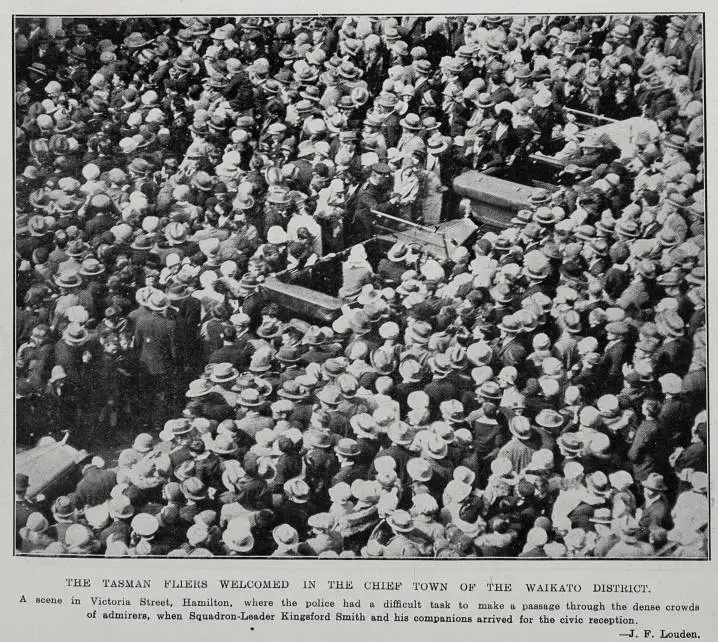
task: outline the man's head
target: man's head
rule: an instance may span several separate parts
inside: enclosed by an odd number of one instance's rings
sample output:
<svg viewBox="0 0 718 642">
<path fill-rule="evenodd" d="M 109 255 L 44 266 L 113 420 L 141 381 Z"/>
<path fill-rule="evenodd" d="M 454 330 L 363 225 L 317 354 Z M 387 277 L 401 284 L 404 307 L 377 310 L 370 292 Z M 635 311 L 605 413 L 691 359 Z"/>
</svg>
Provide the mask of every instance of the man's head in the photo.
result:
<svg viewBox="0 0 718 642">
<path fill-rule="evenodd" d="M 656 418 L 659 414 L 661 409 L 661 405 L 659 401 L 655 399 L 648 398 L 643 401 L 641 409 L 642 413 L 646 419 L 652 419 Z"/>
</svg>

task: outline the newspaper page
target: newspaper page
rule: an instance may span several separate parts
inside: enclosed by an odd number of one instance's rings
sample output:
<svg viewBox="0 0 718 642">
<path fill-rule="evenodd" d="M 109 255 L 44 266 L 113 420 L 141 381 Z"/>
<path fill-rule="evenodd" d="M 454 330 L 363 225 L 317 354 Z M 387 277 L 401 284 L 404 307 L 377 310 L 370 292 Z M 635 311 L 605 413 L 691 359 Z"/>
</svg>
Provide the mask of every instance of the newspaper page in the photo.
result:
<svg viewBox="0 0 718 642">
<path fill-rule="evenodd" d="M 716 19 L 708 5 L 659 3 L 559 4 L 438 5 L 426 3 L 323 5 L 12 3 L 3 14 L 11 136 L 4 157 L 9 178 L 3 339 L 3 512 L 14 526 L 2 530 L 0 600 L 7 637 L 98 639 L 365 639 L 646 640 L 717 639 L 709 455 L 709 272 L 714 263 L 706 210 L 713 187 L 711 48 Z"/>
</svg>

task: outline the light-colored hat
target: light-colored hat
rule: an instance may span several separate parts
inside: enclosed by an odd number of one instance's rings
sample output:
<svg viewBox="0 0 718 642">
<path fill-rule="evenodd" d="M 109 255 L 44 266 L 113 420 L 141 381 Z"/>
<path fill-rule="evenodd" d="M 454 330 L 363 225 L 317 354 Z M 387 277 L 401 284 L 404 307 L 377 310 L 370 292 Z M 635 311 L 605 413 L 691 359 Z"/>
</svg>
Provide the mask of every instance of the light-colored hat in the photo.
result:
<svg viewBox="0 0 718 642">
<path fill-rule="evenodd" d="M 298 533 L 295 528 L 287 524 L 281 524 L 273 529 L 272 536 L 275 542 L 276 543 L 281 546 L 292 546 L 297 544 L 299 540 Z"/>
<path fill-rule="evenodd" d="M 108 505 L 108 510 L 109 516 L 115 519 L 126 519 L 130 517 L 134 514 L 134 508 L 129 498 L 123 494 L 119 494 L 119 495 L 109 500 Z"/>
<path fill-rule="evenodd" d="M 330 488 L 328 492 L 331 500 L 337 503 L 346 502 L 352 498 L 352 491 L 350 485 L 345 482 L 339 482 Z"/>
<path fill-rule="evenodd" d="M 140 537 L 147 538 L 154 536 L 159 529 L 160 525 L 158 519 L 153 515 L 146 513 L 140 513 L 133 518 L 131 524 L 132 530 L 140 536 Z"/>
<path fill-rule="evenodd" d="M 310 494 L 310 490 L 309 487 L 305 481 L 299 478 L 293 478 L 284 483 L 284 490 L 287 495 L 293 502 L 302 504 L 308 502 Z"/>
<path fill-rule="evenodd" d="M 412 508 L 417 514 L 428 515 L 435 513 L 439 508 L 438 503 L 434 497 L 427 493 L 419 493 L 412 498 Z"/>
<path fill-rule="evenodd" d="M 628 489 L 632 486 L 634 481 L 633 478 L 629 472 L 624 470 L 619 470 L 610 474 L 608 477 L 610 483 L 613 488 L 620 491 Z"/>
<path fill-rule="evenodd" d="M 232 519 L 228 522 L 225 530 L 222 535 L 222 540 L 229 549 L 236 552 L 249 552 L 254 546 L 254 538 L 252 534 L 248 520 L 242 517 L 237 517 Z"/>
<path fill-rule="evenodd" d="M 413 458 L 408 460 L 406 468 L 407 473 L 412 480 L 419 482 L 425 482 L 430 480 L 432 475 L 432 470 L 428 462 L 422 458 Z"/>
<path fill-rule="evenodd" d="M 513 417 L 509 423 L 509 430 L 514 436 L 523 441 L 530 439 L 533 433 L 529 419 L 521 415 L 518 415 Z"/>
<path fill-rule="evenodd" d="M 401 510 L 396 510 L 387 517 L 387 523 L 395 532 L 404 533 L 412 531 L 414 528 L 413 520 L 411 516 L 407 511 Z"/>
</svg>

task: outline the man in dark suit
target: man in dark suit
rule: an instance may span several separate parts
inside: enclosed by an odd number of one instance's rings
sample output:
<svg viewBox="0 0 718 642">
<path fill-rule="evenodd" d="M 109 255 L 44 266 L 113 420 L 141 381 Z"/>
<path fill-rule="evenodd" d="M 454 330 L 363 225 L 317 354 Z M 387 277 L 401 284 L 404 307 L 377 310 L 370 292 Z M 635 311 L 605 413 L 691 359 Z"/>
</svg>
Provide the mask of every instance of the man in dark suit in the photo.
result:
<svg viewBox="0 0 718 642">
<path fill-rule="evenodd" d="M 494 174 L 499 174 L 510 168 L 513 164 L 519 150 L 520 142 L 519 138 L 512 124 L 513 112 L 506 109 L 502 109 L 498 114 L 497 121 L 489 133 L 484 146 L 484 151 L 494 152 L 499 157 L 503 160 L 503 165 L 485 169 L 485 173 Z"/>
<path fill-rule="evenodd" d="M 659 329 L 665 338 L 655 357 L 655 373 L 657 377 L 667 373 L 674 373 L 680 376 L 685 375 L 690 364 L 691 356 L 691 344 L 684 336 L 684 322 L 677 313 L 668 313 L 663 318 Z"/>
<path fill-rule="evenodd" d="M 138 350 L 141 379 L 139 393 L 146 403 L 142 405 L 147 411 L 145 421 L 151 425 L 163 425 L 171 409 L 166 406 L 172 398 L 173 377 L 177 360 L 177 351 L 175 333 L 175 322 L 167 317 L 166 313 L 170 302 L 162 292 L 157 291 L 148 296 L 147 305 L 150 313 L 138 319 L 134 339 Z"/>
<path fill-rule="evenodd" d="M 114 220 L 112 214 L 112 209 L 116 212 L 116 208 L 110 198 L 105 194 L 95 194 L 89 201 L 87 209 L 88 220 L 85 226 L 85 231 L 89 240 L 99 236 L 108 231 L 114 226 Z"/>
<path fill-rule="evenodd" d="M 627 362 L 631 347 L 628 340 L 628 336 L 630 329 L 627 323 L 621 321 L 608 323 L 606 327 L 608 341 L 604 350 L 603 354 L 599 363 L 599 367 L 603 372 L 605 379 L 606 390 L 615 392 L 621 385 L 622 370 L 623 364 Z"/>
<path fill-rule="evenodd" d="M 506 315 L 499 324 L 500 336 L 492 347 L 494 351 L 496 363 L 503 367 L 512 366 L 517 367 L 523 363 L 527 354 L 526 348 L 522 344 L 518 336 L 521 328 L 520 321 L 513 315 Z"/>
<path fill-rule="evenodd" d="M 666 57 L 676 57 L 681 63 L 680 69 L 683 73 L 688 69 L 688 65 L 691 57 L 691 49 L 682 37 L 682 34 L 685 27 L 685 21 L 678 16 L 673 16 L 666 27 L 666 35 L 663 52 Z"/>
<path fill-rule="evenodd" d="M 390 94 L 385 95 L 381 95 L 377 102 L 382 114 L 383 122 L 381 129 L 388 147 L 395 147 L 399 140 L 402 130 L 400 123 L 400 119 L 395 110 L 397 98 Z"/>
<path fill-rule="evenodd" d="M 655 473 L 651 473 L 643 483 L 644 504 L 642 514 L 638 522 L 640 533 L 640 538 L 647 542 L 651 532 L 657 528 L 664 528 L 668 530 L 672 529 L 672 522 L 670 512 L 670 505 L 665 494 L 667 488 L 662 475 Z"/>
<path fill-rule="evenodd" d="M 642 402 L 641 411 L 644 418 L 637 428 L 630 448 L 626 456 L 633 464 L 633 477 L 640 482 L 648 480 L 652 473 L 658 473 L 667 469 L 668 463 L 666 429 L 658 420 L 661 406 L 659 402 L 653 399 L 647 399 Z"/>
<path fill-rule="evenodd" d="M 603 163 L 609 163 L 616 159 L 620 156 L 620 150 L 610 138 L 604 134 L 602 134 L 594 138 L 586 138 L 581 142 L 582 154 L 579 158 L 572 161 L 575 165 L 594 169 Z"/>
<path fill-rule="evenodd" d="M 442 402 L 452 399 L 458 399 L 459 393 L 458 389 L 447 378 L 451 373 L 451 369 L 448 357 L 444 354 L 440 353 L 428 359 L 428 363 L 433 375 L 432 381 L 424 387 L 424 391 L 429 397 L 431 401 L 431 410 L 432 418 L 439 419 L 440 417 L 439 407 Z"/>
<path fill-rule="evenodd" d="M 222 347 L 215 350 L 210 354 L 209 363 L 224 363 L 229 362 L 236 368 L 243 369 L 248 362 L 246 351 L 246 340 L 242 339 L 236 342 L 236 328 L 233 326 L 224 326 L 222 333 L 222 337 L 223 343 Z"/>
<path fill-rule="evenodd" d="M 391 441 L 391 445 L 380 450 L 377 454 L 374 461 L 380 457 L 387 456 L 392 457 L 396 463 L 396 470 L 399 480 L 405 485 L 409 482 L 409 478 L 406 469 L 408 461 L 414 457 L 415 453 L 408 448 L 412 442 L 412 438 L 407 425 L 399 423 L 389 427 L 388 436 Z M 369 478 L 374 479 L 377 473 L 374 462 L 371 464 Z"/>
<path fill-rule="evenodd" d="M 355 204 L 354 214 L 348 229 L 352 242 L 361 242 L 372 236 L 374 220 L 378 217 L 372 214 L 372 210 L 390 213 L 394 211 L 394 206 L 390 199 L 392 193 L 390 177 L 391 169 L 386 163 L 377 163 L 372 166 L 370 175 L 366 182 L 358 188 Z"/>
<path fill-rule="evenodd" d="M 366 479 L 368 469 L 367 465 L 359 461 L 359 456 L 361 452 L 359 445 L 354 439 L 348 438 L 342 438 L 334 448 L 340 467 L 338 471 L 333 477 L 330 486 L 334 486 L 340 482 L 344 482 L 351 486 L 352 482 L 358 479 Z"/>
<path fill-rule="evenodd" d="M 116 484 L 116 475 L 114 471 L 105 469 L 103 460 L 98 457 L 94 457 L 89 465 L 84 466 L 82 473 L 82 478 L 77 484 L 75 491 L 78 506 L 82 507 L 93 506 L 97 506 L 108 500 L 111 490 Z"/>
<path fill-rule="evenodd" d="M 425 27 L 426 31 L 425 37 L 417 42 L 417 44 L 424 47 L 427 52 L 427 58 L 433 66 L 437 66 L 442 57 L 450 54 L 450 47 L 449 42 L 443 31 L 442 19 L 435 17 L 428 21 Z"/>
<path fill-rule="evenodd" d="M 311 363 L 323 363 L 329 359 L 337 356 L 342 349 L 334 343 L 328 343 L 326 333 L 322 330 L 318 328 L 310 328 L 304 338 L 304 343 L 309 346 L 306 352 L 303 353 L 300 358 L 300 364 L 305 366 Z"/>
<path fill-rule="evenodd" d="M 329 507 L 330 501 L 328 492 L 331 485 L 329 480 L 334 476 L 339 469 L 339 464 L 336 454 L 331 450 L 332 438 L 325 432 L 321 432 L 310 428 L 305 434 L 304 444 L 308 451 L 304 454 L 305 474 L 305 480 L 312 489 L 315 504 L 319 507 Z"/>
</svg>

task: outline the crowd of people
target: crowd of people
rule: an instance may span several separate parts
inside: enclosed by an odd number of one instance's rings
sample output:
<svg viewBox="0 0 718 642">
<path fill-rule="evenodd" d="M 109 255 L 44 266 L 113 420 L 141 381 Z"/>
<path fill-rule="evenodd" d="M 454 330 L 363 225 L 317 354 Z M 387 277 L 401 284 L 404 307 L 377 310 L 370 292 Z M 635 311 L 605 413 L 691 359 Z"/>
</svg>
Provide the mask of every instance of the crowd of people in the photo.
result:
<svg viewBox="0 0 718 642">
<path fill-rule="evenodd" d="M 28 496 L 28 475 L 15 475 L 17 551 L 27 554 L 131 556 L 506 557 L 706 557 L 709 506 L 707 467 L 703 66 L 702 25 L 698 16 L 486 16 L 453 17 L 258 17 L 78 19 L 55 24 L 25 18 L 16 24 L 16 433 L 18 448 L 31 448 L 51 436 L 92 453 L 75 488 L 55 498 Z M 454 194 L 453 179 L 469 169 L 526 182 L 532 153 L 561 163 L 560 188 L 533 188 L 530 208 L 519 210 L 504 231 L 483 227 L 480 212 Z M 264 296 L 262 282 L 272 274 L 312 270 L 331 256 L 341 265 L 341 313 L 332 323 L 297 317 Z M 446 261 L 400 240 L 377 262 L 364 243 L 376 234 L 379 213 L 427 227 L 467 215 L 480 227 L 475 242 L 451 248 Z M 626 147 L 604 135 L 583 135 L 582 115 L 643 119 Z"/>
</svg>

